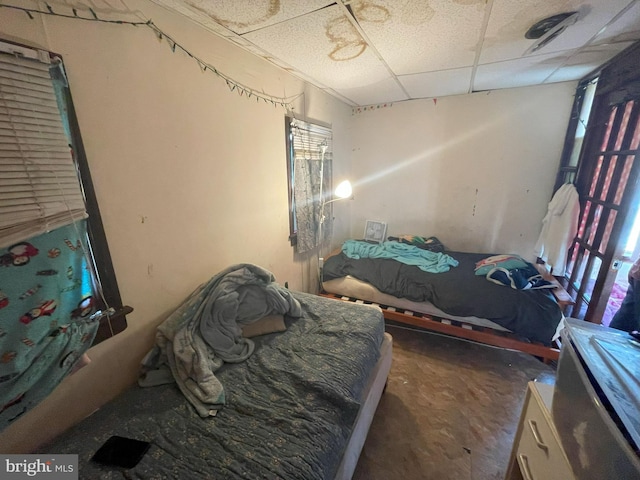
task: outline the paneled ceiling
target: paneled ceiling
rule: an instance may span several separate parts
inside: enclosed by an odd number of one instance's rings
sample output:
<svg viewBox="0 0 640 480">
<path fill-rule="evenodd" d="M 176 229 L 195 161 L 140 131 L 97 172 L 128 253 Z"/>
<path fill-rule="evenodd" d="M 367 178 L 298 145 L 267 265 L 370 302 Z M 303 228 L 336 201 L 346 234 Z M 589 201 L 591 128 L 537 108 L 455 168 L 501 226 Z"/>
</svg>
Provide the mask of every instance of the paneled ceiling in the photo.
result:
<svg viewBox="0 0 640 480">
<path fill-rule="evenodd" d="M 421 98 L 427 98 L 580 79 L 640 38 L 640 0 L 297 0 L 154 0 L 160 4 L 186 16 L 227 39 L 285 69 L 353 106 L 365 106 Z M 538 40 L 525 38 L 525 33 L 534 24 L 554 14 L 576 12 L 565 21 L 566 28 L 556 35 L 551 31 Z M 537 44 L 553 36 L 552 40 L 536 50 Z"/>
</svg>

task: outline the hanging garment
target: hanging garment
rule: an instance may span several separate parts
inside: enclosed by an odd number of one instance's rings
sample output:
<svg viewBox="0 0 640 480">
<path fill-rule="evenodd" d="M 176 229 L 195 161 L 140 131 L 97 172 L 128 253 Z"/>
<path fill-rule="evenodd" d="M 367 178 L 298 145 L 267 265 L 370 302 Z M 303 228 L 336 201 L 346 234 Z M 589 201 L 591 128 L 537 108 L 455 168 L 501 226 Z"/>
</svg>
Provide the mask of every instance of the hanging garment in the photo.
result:
<svg viewBox="0 0 640 480">
<path fill-rule="evenodd" d="M 542 228 L 533 252 L 551 266 L 551 273 L 556 276 L 564 275 L 566 267 L 568 251 L 578 227 L 580 208 L 578 192 L 573 184 L 565 184 L 557 190 L 548 206 L 548 210 L 542 222 Z"/>
</svg>

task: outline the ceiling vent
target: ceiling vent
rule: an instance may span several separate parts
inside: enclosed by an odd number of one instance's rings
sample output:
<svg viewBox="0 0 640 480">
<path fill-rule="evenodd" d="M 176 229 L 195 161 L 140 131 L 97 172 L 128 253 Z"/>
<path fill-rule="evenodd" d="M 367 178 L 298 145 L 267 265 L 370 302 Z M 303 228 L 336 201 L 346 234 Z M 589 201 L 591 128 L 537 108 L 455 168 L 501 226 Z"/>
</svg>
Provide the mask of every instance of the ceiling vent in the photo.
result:
<svg viewBox="0 0 640 480">
<path fill-rule="evenodd" d="M 525 34 L 525 38 L 530 39 L 536 39 L 536 42 L 528 48 L 524 55 L 530 54 L 540 49 L 548 44 L 559 35 L 568 27 L 572 25 L 578 20 L 579 12 L 566 12 L 548 17 L 537 22 L 530 27 Z"/>
</svg>

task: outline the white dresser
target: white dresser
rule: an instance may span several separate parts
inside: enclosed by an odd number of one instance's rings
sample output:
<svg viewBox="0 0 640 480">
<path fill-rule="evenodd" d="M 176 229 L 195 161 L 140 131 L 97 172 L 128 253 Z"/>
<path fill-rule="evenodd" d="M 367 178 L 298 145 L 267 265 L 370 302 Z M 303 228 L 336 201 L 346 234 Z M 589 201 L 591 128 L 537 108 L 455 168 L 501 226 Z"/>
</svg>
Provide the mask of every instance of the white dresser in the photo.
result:
<svg viewBox="0 0 640 480">
<path fill-rule="evenodd" d="M 532 382 L 528 384 L 525 402 L 514 442 L 506 479 L 545 480 L 610 480 L 640 480 L 640 355 L 640 346 L 626 333 L 574 319 L 567 319 L 562 334 L 562 347 L 554 386 Z"/>
<path fill-rule="evenodd" d="M 517 430 L 506 476 L 506 480 L 570 480 L 574 478 L 569 462 L 561 445 L 559 437 L 552 420 L 550 411 L 553 394 L 553 386 L 529 381 L 522 413 Z"/>
</svg>

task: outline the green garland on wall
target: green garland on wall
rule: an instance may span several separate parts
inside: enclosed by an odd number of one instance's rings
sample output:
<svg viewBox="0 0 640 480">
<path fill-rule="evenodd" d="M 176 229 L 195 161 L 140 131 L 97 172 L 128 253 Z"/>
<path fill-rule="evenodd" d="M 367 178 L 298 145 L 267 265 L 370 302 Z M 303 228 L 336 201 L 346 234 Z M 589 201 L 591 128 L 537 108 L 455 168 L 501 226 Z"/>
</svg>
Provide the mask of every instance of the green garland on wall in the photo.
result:
<svg viewBox="0 0 640 480">
<path fill-rule="evenodd" d="M 72 14 L 67 14 L 55 12 L 51 6 L 45 3 L 46 10 L 42 10 L 22 7 L 12 5 L 0 4 L 0 7 L 7 8 L 24 12 L 30 19 L 34 19 L 33 14 L 47 15 L 79 20 L 122 25 L 128 25 L 136 27 L 143 26 L 152 30 L 160 41 L 165 40 L 174 54 L 177 50 L 181 51 L 195 61 L 203 72 L 210 72 L 214 74 L 225 81 L 231 92 L 235 91 L 241 96 L 245 96 L 248 98 L 255 98 L 257 102 L 263 101 L 271 104 L 275 106 L 282 106 L 288 111 L 294 110 L 290 102 L 304 94 L 301 94 L 291 97 L 280 97 L 269 95 L 246 86 L 234 80 L 227 75 L 221 72 L 214 66 L 201 59 L 192 53 L 179 43 L 171 36 L 162 30 L 150 19 L 146 21 L 142 21 L 112 20 L 100 18 L 92 8 L 88 8 L 91 17 L 84 17 L 79 15 L 77 8 L 72 8 Z"/>
</svg>

